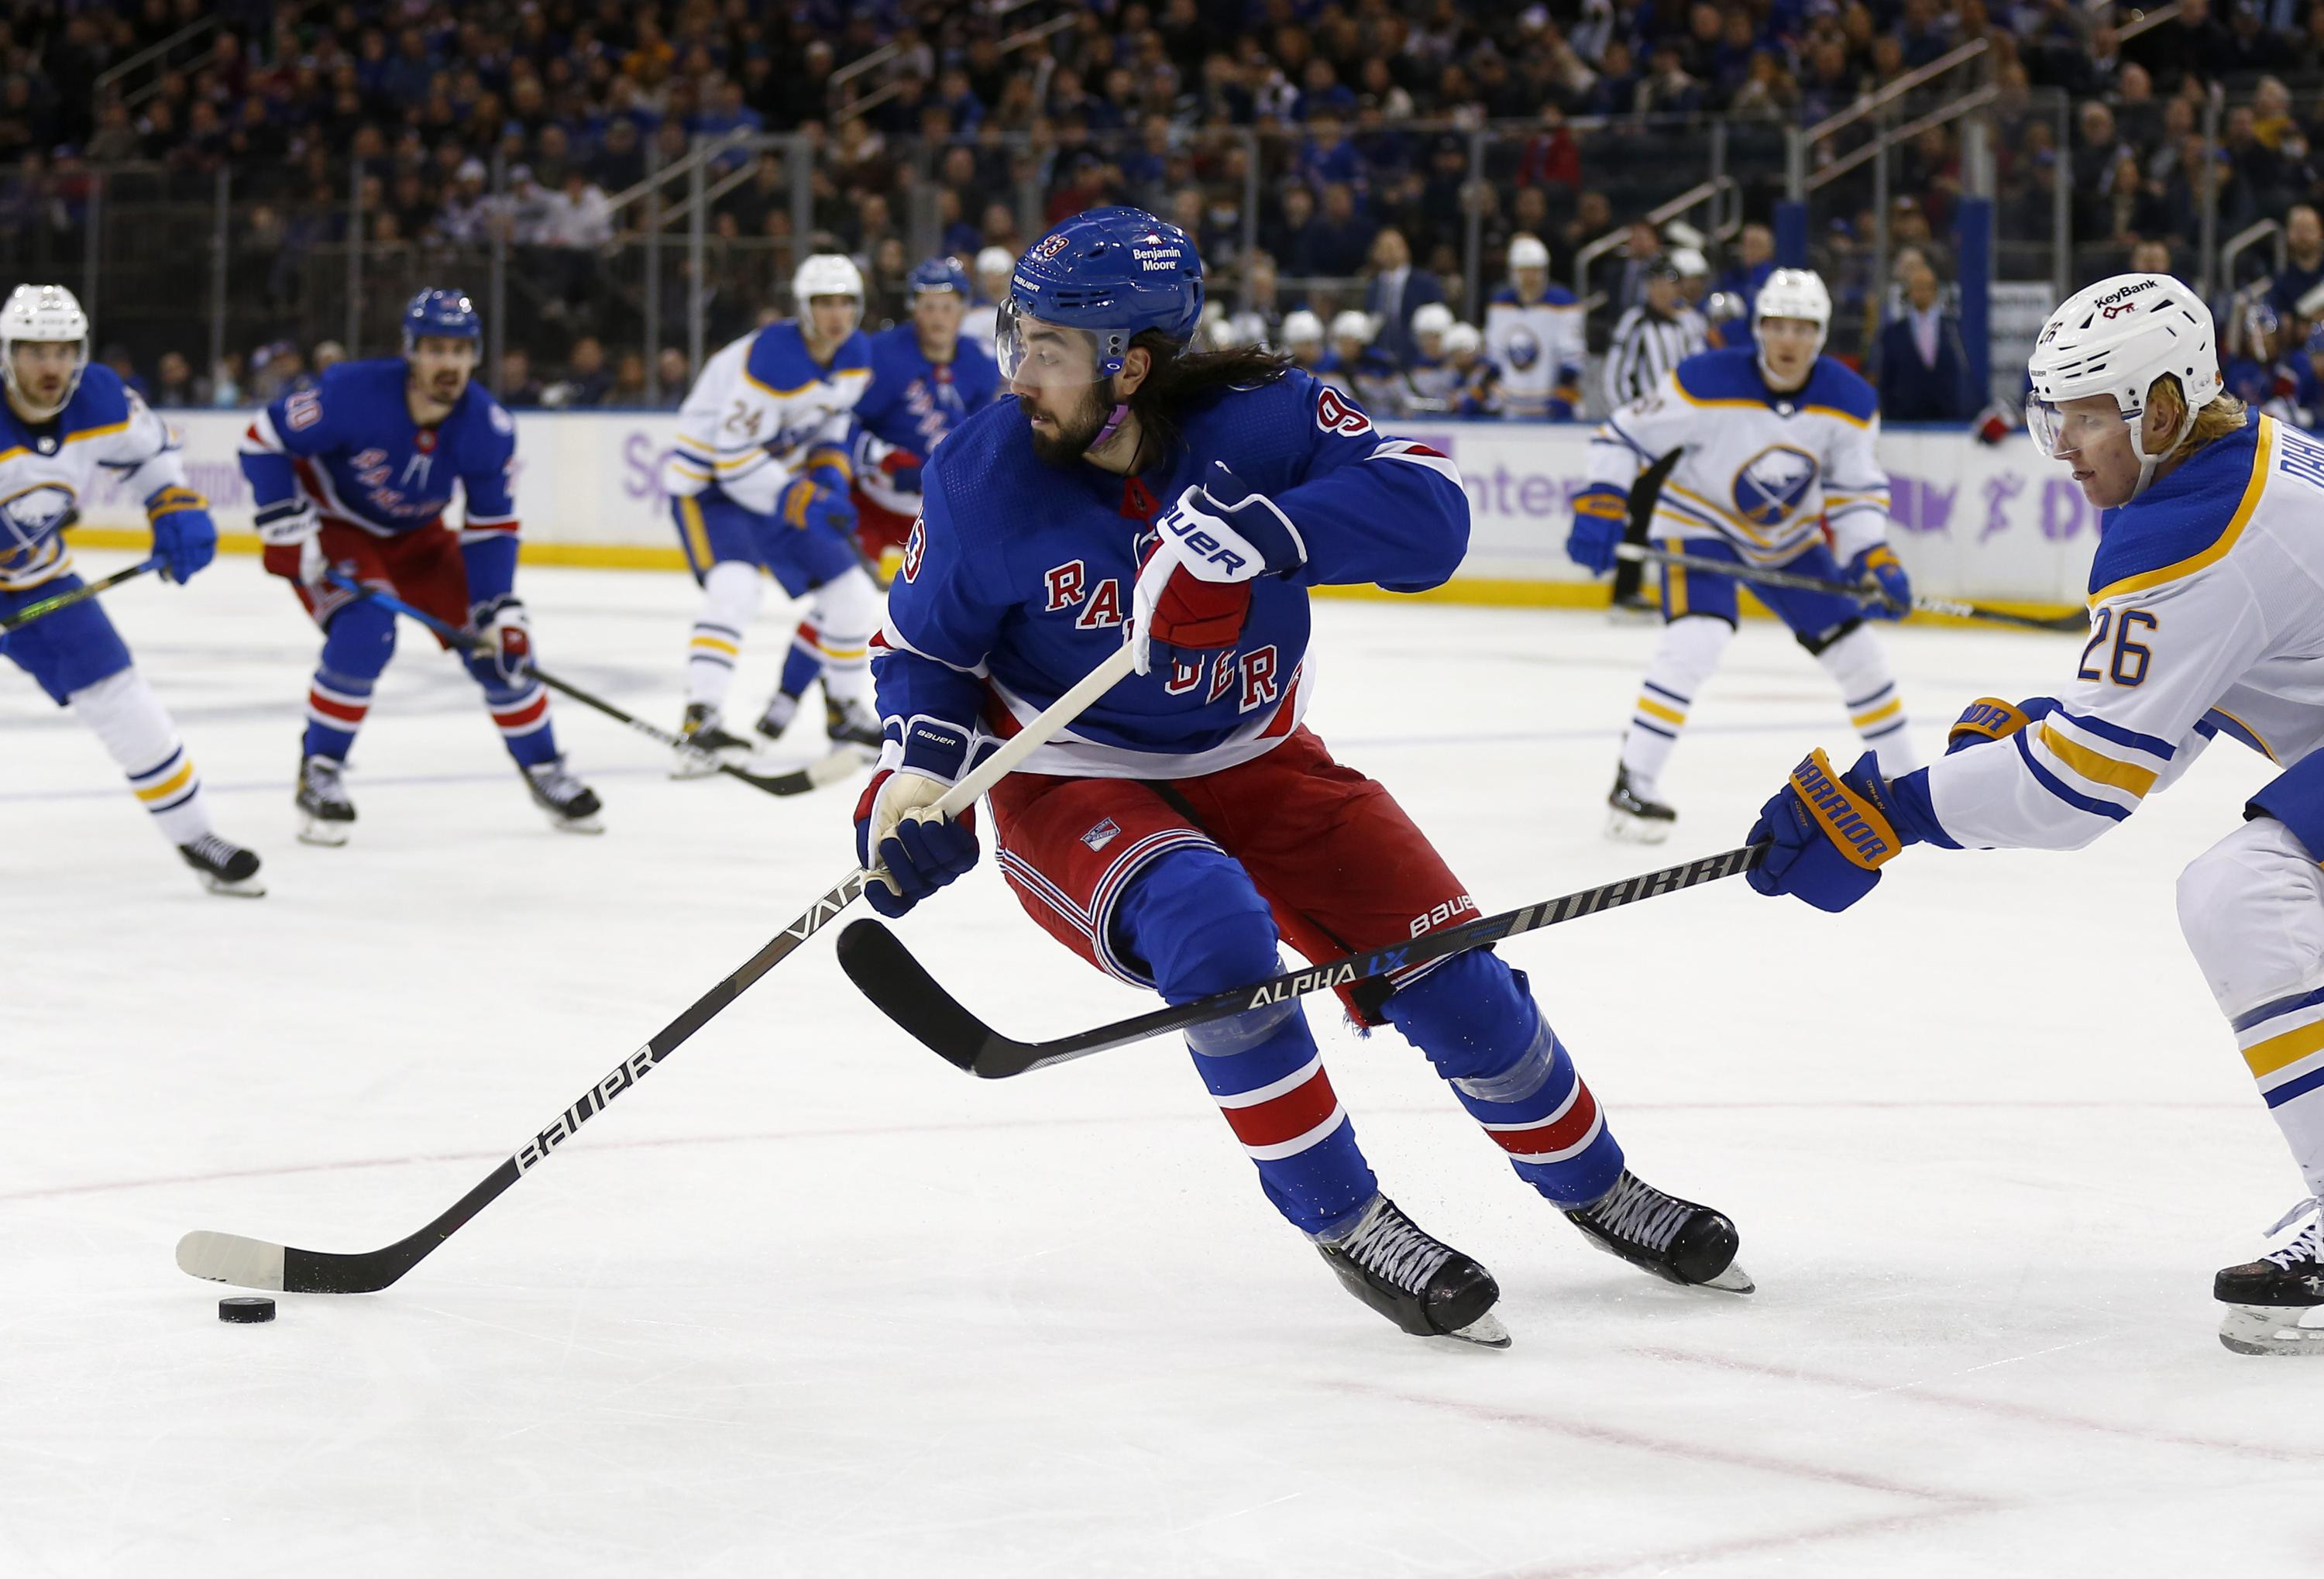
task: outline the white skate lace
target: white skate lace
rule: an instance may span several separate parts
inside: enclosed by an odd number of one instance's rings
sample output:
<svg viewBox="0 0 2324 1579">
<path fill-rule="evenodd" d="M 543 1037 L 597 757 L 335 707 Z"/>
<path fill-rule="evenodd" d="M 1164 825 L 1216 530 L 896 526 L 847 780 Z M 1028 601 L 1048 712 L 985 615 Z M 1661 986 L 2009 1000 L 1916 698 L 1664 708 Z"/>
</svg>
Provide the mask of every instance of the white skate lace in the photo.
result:
<svg viewBox="0 0 2324 1579">
<path fill-rule="evenodd" d="M 543 796 L 560 806 L 568 802 L 580 793 L 584 787 L 577 779 L 564 769 L 560 761 L 539 765 L 528 771 L 535 786 Z"/>
<path fill-rule="evenodd" d="M 187 847 L 199 859 L 215 867 L 223 867 L 235 854 L 239 853 L 239 847 L 214 834 L 204 834 L 190 842 Z"/>
<path fill-rule="evenodd" d="M 2288 1270 L 2295 1263 L 2324 1261 L 2324 1197 L 2311 1196 L 2299 1202 L 2266 1231 L 2270 1238 L 2305 1218 L 2310 1219 L 2303 1232 L 2288 1243 L 2264 1254 L 2261 1259 Z"/>
<path fill-rule="evenodd" d="M 1424 1291 L 1438 1270 L 1452 1257 L 1452 1250 L 1420 1230 L 1390 1204 L 1385 1204 L 1336 1246 L 1358 1263 L 1397 1288 L 1414 1293 Z"/>
<path fill-rule="evenodd" d="M 1672 1198 L 1625 1172 L 1617 1183 L 1609 1199 L 1589 1209 L 1584 1214 L 1613 1234 L 1658 1253 L 1665 1250 L 1695 1209 L 1691 1204 Z"/>
<path fill-rule="evenodd" d="M 307 761 L 303 768 L 302 788 L 318 801 L 327 804 L 336 804 L 346 800 L 341 780 L 341 770 L 338 765 L 320 758 L 313 758 Z"/>
</svg>

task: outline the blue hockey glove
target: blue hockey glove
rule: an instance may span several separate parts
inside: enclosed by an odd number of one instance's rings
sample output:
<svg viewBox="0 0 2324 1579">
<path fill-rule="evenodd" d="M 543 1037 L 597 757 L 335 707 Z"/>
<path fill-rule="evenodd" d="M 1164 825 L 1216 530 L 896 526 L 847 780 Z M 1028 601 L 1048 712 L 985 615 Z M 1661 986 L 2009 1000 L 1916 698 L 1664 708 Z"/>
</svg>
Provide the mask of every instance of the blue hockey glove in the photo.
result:
<svg viewBox="0 0 2324 1579">
<path fill-rule="evenodd" d="M 1770 842 L 1771 847 L 1761 864 L 1746 874 L 1752 888 L 1764 895 L 1791 894 L 1828 913 L 1843 910 L 1865 896 L 1880 880 L 1879 867 L 1918 836 L 1897 821 L 1886 783 L 1878 776 L 1876 756 L 1868 752 L 1844 775 L 1837 774 L 1820 748 L 1796 766 L 1784 788 L 1766 802 L 1748 836 L 1748 843 Z"/>
<path fill-rule="evenodd" d="M 845 534 L 855 530 L 856 512 L 844 483 L 835 488 L 816 480 L 816 474 L 808 473 L 792 479 L 778 498 L 775 519 L 783 526 L 796 530 L 826 528 Z"/>
<path fill-rule="evenodd" d="M 1253 583 L 1262 576 L 1288 574 L 1306 562 L 1305 546 L 1296 526 L 1271 500 L 1244 485 L 1222 463 L 1214 462 L 1203 485 L 1189 487 L 1155 519 L 1157 542 L 1144 561 L 1134 590 L 1130 641 L 1136 651 L 1136 671 L 1144 675 L 1158 665 L 1167 671 L 1185 654 L 1232 648 L 1249 620 Z"/>
<path fill-rule="evenodd" d="M 1615 551 L 1625 533 L 1629 505 L 1626 494 L 1608 485 L 1600 484 L 1589 487 L 1572 499 L 1573 520 L 1565 546 L 1570 559 L 1597 575 L 1611 569 L 1615 562 Z"/>
<path fill-rule="evenodd" d="M 517 686 L 531 664 L 529 622 L 523 604 L 512 596 L 505 596 L 475 605 L 471 612 L 471 630 L 486 645 L 476 655 L 489 662 L 503 685 Z"/>
<path fill-rule="evenodd" d="M 931 809 L 951 787 L 948 782 L 908 770 L 879 771 L 862 792 L 854 813 L 858 864 L 875 873 L 862 891 L 874 910 L 891 919 L 900 917 L 940 888 L 956 880 L 973 866 L 980 852 L 971 811 L 955 820 L 934 817 Z"/>
<path fill-rule="evenodd" d="M 161 573 L 165 579 L 182 584 L 210 563 L 215 555 L 217 533 L 203 496 L 181 485 L 164 486 L 145 502 L 152 533 L 152 553 L 163 561 Z"/>
<path fill-rule="evenodd" d="M 1913 594 L 1909 577 L 1889 546 L 1880 542 L 1856 555 L 1845 568 L 1844 577 L 1851 585 L 1860 586 L 1868 581 L 1877 586 L 1877 595 L 1863 598 L 1867 618 L 1900 620 L 1912 610 Z"/>
<path fill-rule="evenodd" d="M 1948 732 L 1947 755 L 1976 745 L 2005 738 L 2046 716 L 2060 706 L 2053 697 L 2034 697 L 2015 705 L 1989 696 L 1971 703 Z"/>
</svg>

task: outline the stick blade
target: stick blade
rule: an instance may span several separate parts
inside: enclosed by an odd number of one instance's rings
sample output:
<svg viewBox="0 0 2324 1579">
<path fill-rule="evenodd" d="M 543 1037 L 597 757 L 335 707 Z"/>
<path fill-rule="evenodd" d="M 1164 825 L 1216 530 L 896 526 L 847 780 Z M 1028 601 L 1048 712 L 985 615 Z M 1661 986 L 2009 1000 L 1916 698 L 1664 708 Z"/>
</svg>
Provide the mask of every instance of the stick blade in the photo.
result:
<svg viewBox="0 0 2324 1579">
<path fill-rule="evenodd" d="M 176 1261 L 180 1270 L 195 1278 L 250 1288 L 279 1291 L 284 1289 L 285 1247 L 237 1235 L 197 1230 L 183 1235 L 176 1249 Z"/>
<path fill-rule="evenodd" d="M 887 927 L 872 919 L 857 919 L 843 930 L 835 949 L 842 969 L 867 998 L 900 1028 L 958 1068 L 982 1076 L 978 1055 L 997 1039 L 991 1029 L 960 1004 L 930 974 Z"/>
<path fill-rule="evenodd" d="M 761 774 L 737 765 L 728 764 L 728 771 L 763 791 L 779 796 L 801 795 L 852 777 L 869 764 L 859 748 L 849 746 L 835 750 L 798 769 L 776 774 Z"/>
</svg>

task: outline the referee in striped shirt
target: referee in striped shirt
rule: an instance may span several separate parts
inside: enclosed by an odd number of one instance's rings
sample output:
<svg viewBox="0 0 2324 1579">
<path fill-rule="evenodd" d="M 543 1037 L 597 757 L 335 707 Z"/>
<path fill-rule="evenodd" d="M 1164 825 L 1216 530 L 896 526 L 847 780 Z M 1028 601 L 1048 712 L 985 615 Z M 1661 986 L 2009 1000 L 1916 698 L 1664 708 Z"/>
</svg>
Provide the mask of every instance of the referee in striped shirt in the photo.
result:
<svg viewBox="0 0 2324 1579">
<path fill-rule="evenodd" d="M 1665 374 L 1683 360 L 1708 349 L 1708 324 L 1702 316 L 1682 300 L 1679 270 L 1667 255 L 1649 261 L 1643 272 L 1643 300 L 1625 311 L 1617 324 L 1603 368 L 1603 390 L 1608 411 L 1617 411 L 1655 389 Z M 1648 608 L 1641 591 L 1644 566 L 1637 560 L 1619 559 L 1616 566 L 1612 599 L 1618 607 Z"/>
</svg>

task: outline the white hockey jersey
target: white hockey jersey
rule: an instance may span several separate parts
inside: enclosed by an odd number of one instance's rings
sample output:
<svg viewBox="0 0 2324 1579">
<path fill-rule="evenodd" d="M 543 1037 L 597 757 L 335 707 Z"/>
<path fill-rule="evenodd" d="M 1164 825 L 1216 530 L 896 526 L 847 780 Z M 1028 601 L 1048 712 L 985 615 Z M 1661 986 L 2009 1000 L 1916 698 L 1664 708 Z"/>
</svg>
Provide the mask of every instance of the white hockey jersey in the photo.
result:
<svg viewBox="0 0 2324 1579">
<path fill-rule="evenodd" d="M 62 577 L 73 568 L 61 531 L 111 479 L 100 479 L 100 468 L 115 474 L 129 494 L 143 502 L 166 488 L 187 485 L 178 439 L 154 412 L 108 368 L 91 365 L 59 417 L 37 427 L 25 422 L 4 402 L 0 402 L 0 590 L 22 591 Z"/>
<path fill-rule="evenodd" d="M 1582 397 L 1580 387 L 1587 348 L 1582 308 L 1571 292 L 1552 283 L 1539 301 L 1524 302 L 1508 287 L 1497 292 L 1489 305 L 1483 330 L 1486 356 L 1499 370 L 1504 410 L 1509 416 L 1571 418 L 1578 413 Z"/>
<path fill-rule="evenodd" d="M 1948 754 L 1927 769 L 1928 809 L 1953 845 L 1978 847 L 2080 848 L 2132 813 L 2147 795 L 2174 780 L 2213 736 L 2226 734 L 2288 767 L 2324 744 L 2324 678 L 2316 666 L 2324 633 L 2324 443 L 2264 416 L 2203 447 L 2107 522 L 2089 577 L 2090 634 L 2054 712 L 1998 743 Z"/>
<path fill-rule="evenodd" d="M 1692 356 L 1665 375 L 1656 390 L 1614 412 L 1594 433 L 1586 462 L 1591 492 L 1627 493 L 1640 471 L 1675 447 L 1685 450 L 1655 500 L 1655 535 L 1724 540 L 1752 565 L 1780 566 L 1816 544 L 1828 523 L 1834 556 L 1842 565 L 1886 537 L 1889 484 L 1876 450 L 1879 429 L 1876 394 L 1864 380 L 1831 357 L 1819 358 L 1803 388 L 1785 395 L 1769 391 L 1757 367 L 1756 348 L 1744 346 Z"/>
<path fill-rule="evenodd" d="M 845 468 L 851 413 L 870 382 L 870 341 L 859 329 L 843 342 L 826 366 L 812 360 L 796 322 L 785 321 L 754 331 L 722 349 L 709 360 L 678 414 L 678 437 L 663 469 L 663 487 L 673 498 L 696 495 L 715 487 L 742 507 L 762 514 L 773 514 L 783 489 L 808 463 L 809 451 L 828 451 Z"/>
</svg>

